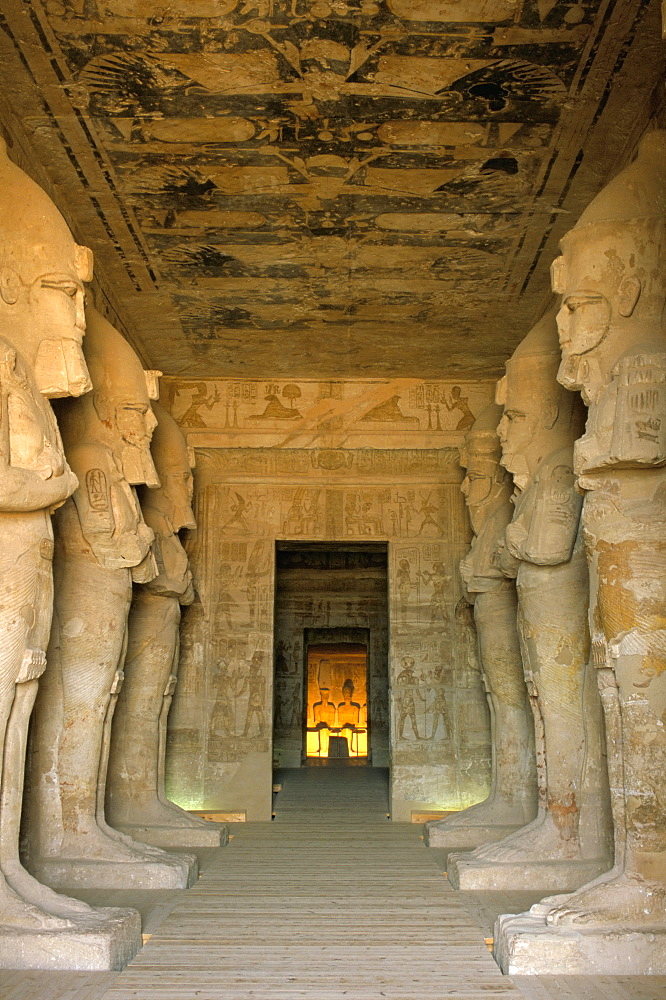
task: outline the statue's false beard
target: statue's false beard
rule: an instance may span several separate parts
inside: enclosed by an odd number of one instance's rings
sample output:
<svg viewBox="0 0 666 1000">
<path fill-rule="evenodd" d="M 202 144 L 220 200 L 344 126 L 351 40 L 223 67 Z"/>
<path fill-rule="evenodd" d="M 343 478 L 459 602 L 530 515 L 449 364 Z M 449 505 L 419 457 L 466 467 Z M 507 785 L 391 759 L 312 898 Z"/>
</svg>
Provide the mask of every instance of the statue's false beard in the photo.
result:
<svg viewBox="0 0 666 1000">
<path fill-rule="evenodd" d="M 61 398 L 67 396 L 79 396 L 89 391 L 92 386 L 80 344 L 73 339 L 40 340 L 34 367 L 35 378 L 41 393 L 49 398 Z"/>
<path fill-rule="evenodd" d="M 132 485 L 144 484 L 151 488 L 159 487 L 160 482 L 148 448 L 130 443 L 123 439 L 121 450 L 121 462 L 125 479 Z"/>
</svg>

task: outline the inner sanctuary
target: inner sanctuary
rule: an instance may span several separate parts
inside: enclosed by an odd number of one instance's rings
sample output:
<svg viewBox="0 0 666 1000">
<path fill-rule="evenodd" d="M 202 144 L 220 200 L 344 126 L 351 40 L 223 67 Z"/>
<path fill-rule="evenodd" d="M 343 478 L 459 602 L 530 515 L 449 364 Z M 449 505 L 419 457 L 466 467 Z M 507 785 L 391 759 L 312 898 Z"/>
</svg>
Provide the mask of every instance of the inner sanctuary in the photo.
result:
<svg viewBox="0 0 666 1000">
<path fill-rule="evenodd" d="M 666 988 L 666 8 L 658 0 L 0 0 L 0 997 L 16 1000 L 664 1000 Z"/>
</svg>

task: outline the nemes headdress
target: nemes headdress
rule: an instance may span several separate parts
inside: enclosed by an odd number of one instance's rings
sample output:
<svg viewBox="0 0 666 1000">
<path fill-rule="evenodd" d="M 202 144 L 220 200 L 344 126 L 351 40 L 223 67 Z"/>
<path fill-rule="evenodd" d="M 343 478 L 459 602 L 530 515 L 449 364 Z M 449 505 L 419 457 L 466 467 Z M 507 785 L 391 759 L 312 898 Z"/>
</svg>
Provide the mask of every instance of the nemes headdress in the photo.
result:
<svg viewBox="0 0 666 1000">
<path fill-rule="evenodd" d="M 102 405 L 109 401 L 132 399 L 150 399 L 149 390 L 151 386 L 139 358 L 129 343 L 94 306 L 88 305 L 86 309 L 86 335 L 84 343 L 84 352 L 93 383 L 93 391 L 96 397 L 103 401 Z M 102 419 L 108 419 L 105 413 Z"/>
<path fill-rule="evenodd" d="M 473 455 L 476 463 L 483 466 L 489 476 L 498 482 L 502 482 L 506 478 L 507 474 L 499 464 L 501 457 L 501 446 L 497 432 L 498 425 L 502 416 L 502 407 L 493 401 L 479 415 L 471 428 L 465 435 L 465 442 L 461 449 L 461 465 L 467 468 Z"/>
<path fill-rule="evenodd" d="M 151 450 L 156 467 L 160 476 L 181 473 L 189 470 L 194 464 L 192 455 L 182 431 L 170 413 L 158 402 L 153 402 L 153 409 L 157 422 L 151 443 Z"/>
<path fill-rule="evenodd" d="M 527 390 L 533 386 L 532 379 L 537 376 L 540 385 L 551 381 L 550 377 L 552 373 L 553 393 L 557 390 L 556 376 L 560 361 L 560 351 L 555 309 L 550 311 L 540 320 L 539 320 L 517 347 L 511 357 L 506 363 L 507 375 L 498 381 L 496 393 L 496 403 L 503 406 L 506 402 L 507 382 L 508 375 L 519 375 Z"/>
<path fill-rule="evenodd" d="M 93 385 L 92 402 L 99 418 L 108 428 L 115 423 L 117 408 L 130 403 L 147 406 L 155 388 L 155 372 L 144 370 L 139 358 L 127 340 L 91 305 L 86 310 L 86 336 L 84 342 L 84 352 Z M 125 449 L 123 464 L 128 481 L 135 484 L 144 483 L 152 488 L 160 485 L 150 456 L 146 454 L 144 462 L 137 466 L 130 449 Z"/>
<path fill-rule="evenodd" d="M 598 281 L 606 284 L 611 273 L 621 278 L 630 270 L 641 278 L 645 293 L 653 286 L 663 289 L 665 280 L 663 266 L 659 267 L 659 258 L 663 257 L 666 234 L 666 130 L 656 130 L 646 134 L 640 143 L 636 158 L 602 189 L 587 207 L 574 227 L 560 241 L 563 255 L 554 261 L 551 270 L 553 291 L 561 293 L 567 290 L 567 257 L 571 254 L 583 260 L 592 290 Z"/>
<path fill-rule="evenodd" d="M 39 277 L 46 274 L 72 270 L 80 281 L 92 280 L 92 252 L 86 247 L 77 245 L 62 215 L 43 189 L 8 158 L 5 142 L 0 139 L 0 272 L 4 274 L 0 290 L 5 301 L 17 300 L 19 290 L 12 273 L 25 285 L 29 285 Z"/>
</svg>

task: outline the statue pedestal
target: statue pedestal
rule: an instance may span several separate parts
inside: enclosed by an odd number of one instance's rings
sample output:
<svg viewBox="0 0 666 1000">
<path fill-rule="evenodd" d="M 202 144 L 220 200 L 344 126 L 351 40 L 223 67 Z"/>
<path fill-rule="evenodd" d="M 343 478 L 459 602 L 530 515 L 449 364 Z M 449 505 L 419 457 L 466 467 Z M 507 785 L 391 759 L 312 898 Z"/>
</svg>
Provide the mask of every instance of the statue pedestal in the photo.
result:
<svg viewBox="0 0 666 1000">
<path fill-rule="evenodd" d="M 88 915 L 71 920 L 72 926 L 55 930 L 23 930 L 0 924 L 0 968 L 15 969 L 77 971 L 120 971 L 127 965 L 140 949 L 142 945 L 140 913 L 131 909 L 101 908 Z"/>
<path fill-rule="evenodd" d="M 140 842 L 163 848 L 193 848 L 224 847 L 228 842 L 228 827 L 224 824 L 207 821 L 203 821 L 205 825 L 188 826 L 148 825 L 147 826 L 116 824 L 116 828 L 125 834 Z"/>
<path fill-rule="evenodd" d="M 427 822 L 424 827 L 424 842 L 426 846 L 453 850 L 462 848 L 470 849 L 502 839 L 525 825 L 524 823 L 513 825 L 447 825 L 446 820 L 433 820 Z"/>
<path fill-rule="evenodd" d="M 666 933 L 662 931 L 605 930 L 601 928 L 577 929 L 550 927 L 543 916 L 528 914 L 505 914 L 500 916 L 495 925 L 495 957 L 503 973 L 509 975 L 666 975 Z"/>
<path fill-rule="evenodd" d="M 121 862 L 87 859 L 40 858 L 31 867 L 31 874 L 40 881 L 54 889 L 61 890 L 70 888 L 129 889 L 189 889 L 198 878 L 198 861 L 194 856 L 171 854 L 163 860 L 157 859 L 149 861 Z"/>
<path fill-rule="evenodd" d="M 503 863 L 473 858 L 468 854 L 454 854 L 449 856 L 447 866 L 447 876 L 454 888 L 464 890 L 539 890 L 564 892 L 576 889 L 609 869 L 611 862 L 607 859 Z"/>
</svg>

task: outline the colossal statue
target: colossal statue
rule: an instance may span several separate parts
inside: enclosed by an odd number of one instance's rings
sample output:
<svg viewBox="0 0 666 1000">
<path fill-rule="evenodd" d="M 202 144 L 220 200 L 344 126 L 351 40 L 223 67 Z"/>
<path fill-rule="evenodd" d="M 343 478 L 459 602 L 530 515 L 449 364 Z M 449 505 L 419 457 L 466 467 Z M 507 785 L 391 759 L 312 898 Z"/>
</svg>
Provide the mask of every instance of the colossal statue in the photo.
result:
<svg viewBox="0 0 666 1000">
<path fill-rule="evenodd" d="M 84 332 L 83 281 L 91 280 L 92 256 L 89 250 L 76 244 L 62 216 L 45 193 L 7 157 L 4 142 L 0 145 L 0 745 L 0 966 L 13 968 L 86 969 L 121 968 L 141 945 L 139 914 L 132 910 L 92 909 L 85 904 L 59 895 L 35 880 L 21 865 L 18 849 L 28 726 L 40 676 L 44 672 L 53 605 L 51 514 L 75 491 L 78 480 L 65 459 L 60 436 L 48 398 L 85 393 L 91 386 L 80 343 Z"/>
<path fill-rule="evenodd" d="M 196 862 L 188 856 L 170 855 L 137 842 L 110 827 L 105 820 L 104 800 L 112 715 L 123 676 L 127 618 L 132 594 L 132 581 L 147 582 L 158 572 L 151 550 L 153 533 L 142 519 L 134 484 L 160 485 L 148 447 L 155 423 L 143 368 L 129 344 L 95 309 L 88 309 L 85 355 L 94 387 L 92 393 L 58 408 L 67 457 L 81 483 L 73 496 L 56 514 L 56 595 L 54 621 L 48 653 L 49 671 L 37 701 L 29 799 L 29 863 L 32 871 L 51 886 L 136 887 L 187 887 L 196 874 Z"/>
<path fill-rule="evenodd" d="M 459 888 L 575 888 L 604 869 L 608 862 L 610 826 L 605 809 L 601 709 L 592 670 L 588 668 L 590 645 L 587 625 L 588 577 L 580 523 L 581 498 L 575 490 L 572 447 L 582 428 L 583 407 L 556 382 L 559 358 L 555 315 L 551 312 L 533 328 L 506 364 L 507 373 L 498 385 L 498 399 L 505 407 L 498 431 L 502 448 L 502 464 L 512 473 L 516 489 L 514 517 L 506 530 L 506 545 L 500 558 L 505 574 L 517 576 L 518 622 L 525 676 L 534 716 L 537 767 L 538 811 L 534 821 L 499 842 L 482 846 L 472 853 L 449 858 L 449 877 Z"/>
<path fill-rule="evenodd" d="M 491 791 L 486 800 L 447 818 L 426 823 L 425 842 L 432 847 L 472 847 L 501 838 L 531 821 L 536 813 L 536 783 L 533 730 L 525 683 L 517 629 L 517 599 L 515 581 L 505 576 L 499 567 L 498 548 L 513 513 L 511 499 L 513 484 L 510 475 L 500 465 L 501 452 L 497 429 L 502 413 L 502 408 L 493 402 L 482 412 L 466 435 L 460 461 L 467 471 L 462 486 L 474 535 L 470 551 L 460 564 L 466 595 L 473 604 L 482 668 L 491 714 L 492 756 Z"/>
<path fill-rule="evenodd" d="M 136 588 L 130 612 L 124 678 L 114 715 L 107 787 L 106 812 L 110 824 L 142 841 L 164 847 L 183 846 L 219 846 L 226 841 L 227 828 L 192 816 L 167 798 L 165 788 L 166 724 L 178 672 L 180 607 L 192 603 L 194 593 L 188 559 L 177 532 L 196 527 L 191 506 L 193 485 L 189 452 L 184 436 L 169 413 L 156 403 L 152 404 L 157 422 L 150 447 L 161 485 L 157 489 L 140 488 L 140 500 L 144 519 L 155 534 L 153 549 L 159 575 Z"/>
<path fill-rule="evenodd" d="M 594 656 L 606 721 L 616 856 L 611 870 L 571 895 L 548 898 L 528 914 L 501 918 L 501 958 L 504 965 L 532 971 L 666 974 L 666 589 L 666 135 L 663 130 L 646 134 L 635 160 L 601 191 L 561 242 L 562 254 L 553 264 L 553 288 L 563 296 L 557 319 L 563 358 L 557 379 L 570 390 L 580 390 L 589 410 L 585 433 L 575 446 L 574 467 L 584 498 L 583 523 L 591 583 L 590 624 Z"/>
</svg>

